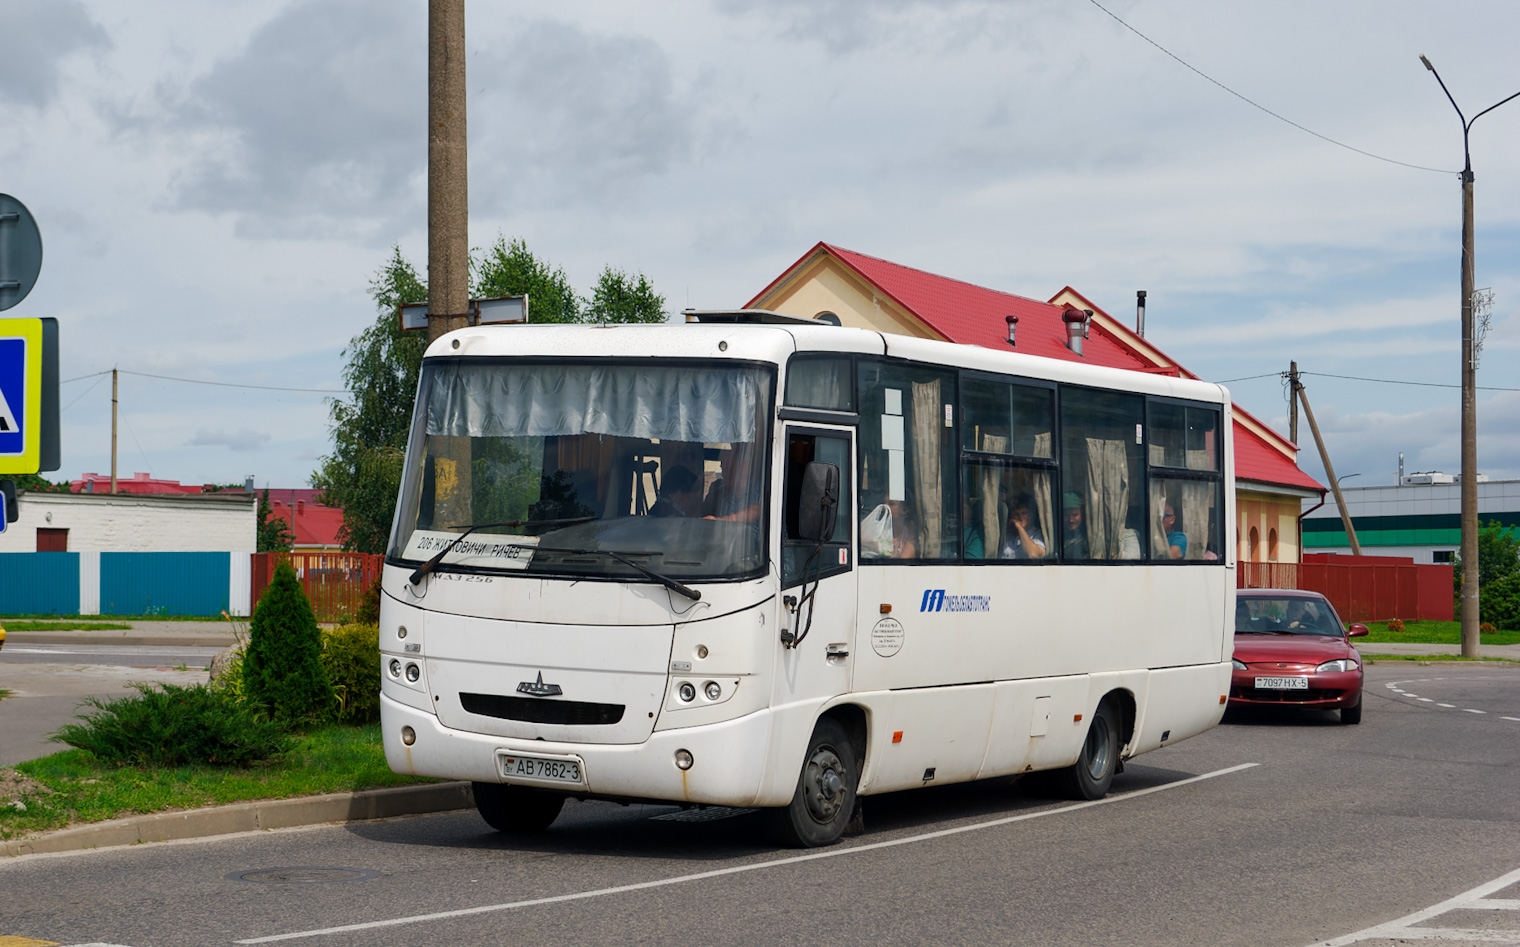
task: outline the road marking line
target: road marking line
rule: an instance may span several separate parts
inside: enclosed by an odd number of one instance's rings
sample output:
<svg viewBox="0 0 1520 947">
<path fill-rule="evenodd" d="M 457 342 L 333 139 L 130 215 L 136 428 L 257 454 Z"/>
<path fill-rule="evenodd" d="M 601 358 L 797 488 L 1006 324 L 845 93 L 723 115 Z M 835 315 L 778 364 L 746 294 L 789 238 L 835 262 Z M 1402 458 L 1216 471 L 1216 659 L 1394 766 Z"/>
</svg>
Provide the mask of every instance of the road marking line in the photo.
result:
<svg viewBox="0 0 1520 947">
<path fill-rule="evenodd" d="M 1505 720 L 1510 721 L 1520 722 L 1520 718 L 1506 716 L 1502 716 L 1501 719 Z"/>
<path fill-rule="evenodd" d="M 1453 910 L 1470 909 L 1515 910 L 1520 903 L 1512 899 L 1485 900 L 1483 896 L 1503 889 L 1520 880 L 1520 868 L 1503 876 L 1427 908 L 1394 920 L 1333 939 L 1315 942 L 1314 947 L 1346 947 L 1359 941 L 1376 939 L 1391 940 L 1400 938 L 1424 940 L 1429 939 L 1461 939 L 1469 941 L 1489 941 L 1514 944 L 1514 933 L 1415 927 L 1420 923 Z"/>
<path fill-rule="evenodd" d="M 1419 697 L 1418 700 L 1422 702 L 1434 702 L 1434 700 L 1430 698 L 1423 697 Z"/>
<path fill-rule="evenodd" d="M 1486 712 L 1481 710 L 1469 708 L 1463 708 L 1464 712 L 1472 713 L 1477 714 L 1486 714 Z"/>
<path fill-rule="evenodd" d="M 58 947 L 58 942 L 47 941 L 11 935 L 0 935 L 0 947 Z"/>
<path fill-rule="evenodd" d="M 1055 809 L 1006 817 L 894 839 L 842 848 L 837 847 L 805 854 L 656 880 L 560 895 L 367 922 L 241 940 L 234 942 L 243 945 L 260 944 L 492 913 L 521 908 L 589 899 L 680 884 L 812 861 L 884 849 L 951 836 L 1142 797 L 1154 793 L 1246 770 L 1261 764 L 1246 763 L 1166 784 Z"/>
<path fill-rule="evenodd" d="M 1454 708 L 1455 705 L 1450 704 L 1446 703 L 1438 703 L 1437 706 L 1445 708 Z"/>
</svg>

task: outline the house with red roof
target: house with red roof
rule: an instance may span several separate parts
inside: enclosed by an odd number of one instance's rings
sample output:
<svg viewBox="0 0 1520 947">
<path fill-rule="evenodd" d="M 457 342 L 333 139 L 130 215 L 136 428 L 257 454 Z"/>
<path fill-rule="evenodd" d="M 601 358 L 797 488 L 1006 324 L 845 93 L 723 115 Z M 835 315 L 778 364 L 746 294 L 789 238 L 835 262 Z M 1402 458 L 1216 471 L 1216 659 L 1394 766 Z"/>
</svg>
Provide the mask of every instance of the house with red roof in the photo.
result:
<svg viewBox="0 0 1520 947">
<path fill-rule="evenodd" d="M 747 303 L 746 308 L 761 308 L 805 318 L 835 317 L 845 326 L 1006 350 L 1009 316 L 1017 317 L 1017 348 L 1021 353 L 1136 371 L 1196 379 L 1192 373 L 1069 286 L 1043 302 L 949 278 L 820 242 Z M 1323 498 L 1326 488 L 1297 467 L 1297 446 L 1236 405 L 1233 411 L 1240 561 L 1252 562 L 1300 562 L 1299 514 L 1303 497 Z M 1074 310 L 1090 317 L 1081 355 L 1068 348 L 1064 313 Z"/>
<path fill-rule="evenodd" d="M 332 552 L 341 551 L 340 531 L 343 524 L 343 512 L 341 508 L 325 506 L 315 502 L 321 491 L 304 489 L 269 489 L 271 515 L 284 521 L 293 535 L 293 552 Z"/>
</svg>

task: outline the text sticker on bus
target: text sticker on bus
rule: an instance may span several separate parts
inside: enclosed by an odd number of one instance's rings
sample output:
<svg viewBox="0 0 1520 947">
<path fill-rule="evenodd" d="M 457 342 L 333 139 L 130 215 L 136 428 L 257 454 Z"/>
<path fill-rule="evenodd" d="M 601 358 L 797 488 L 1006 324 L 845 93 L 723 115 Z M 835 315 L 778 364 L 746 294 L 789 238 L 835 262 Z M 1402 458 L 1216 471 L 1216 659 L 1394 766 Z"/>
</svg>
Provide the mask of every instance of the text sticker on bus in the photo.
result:
<svg viewBox="0 0 1520 947">
<path fill-rule="evenodd" d="M 446 564 L 514 570 L 526 569 L 531 562 L 538 537 L 482 533 L 472 533 L 451 548 L 442 561 Z M 459 537 L 459 533 L 416 530 L 412 534 L 402 558 L 413 561 L 427 561 Z"/>
</svg>

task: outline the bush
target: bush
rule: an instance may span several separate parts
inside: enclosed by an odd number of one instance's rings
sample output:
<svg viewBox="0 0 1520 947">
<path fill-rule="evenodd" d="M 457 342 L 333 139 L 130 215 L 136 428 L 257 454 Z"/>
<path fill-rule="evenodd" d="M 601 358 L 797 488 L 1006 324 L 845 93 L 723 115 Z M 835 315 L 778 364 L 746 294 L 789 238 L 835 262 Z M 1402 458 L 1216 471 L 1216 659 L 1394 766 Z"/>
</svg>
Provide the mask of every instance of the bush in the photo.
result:
<svg viewBox="0 0 1520 947">
<path fill-rule="evenodd" d="M 256 713 L 252 707 L 206 685 L 184 686 L 135 683 L 136 695 L 113 699 L 87 698 L 84 703 L 96 711 L 78 716 L 84 723 L 66 725 L 53 734 L 53 739 L 86 751 L 105 763 L 174 766 L 195 763 L 241 767 L 282 754 L 291 746 L 283 725 Z"/>
<path fill-rule="evenodd" d="M 320 721 L 330 717 L 336 704 L 334 692 L 321 662 L 322 641 L 311 605 L 288 561 L 281 561 L 271 582 L 261 597 L 252 616 L 249 644 L 242 660 L 242 675 L 248 701 L 275 719 L 287 721 Z"/>
<path fill-rule="evenodd" d="M 375 582 L 366 592 L 358 607 L 354 617 L 354 623 L 364 625 L 378 625 L 382 590 L 382 579 L 378 576 Z"/>
<path fill-rule="evenodd" d="M 1399 619 L 1393 619 L 1388 624 L 1388 631 L 1395 633 L 1403 633 L 1405 630 L 1405 624 L 1403 620 Z"/>
<path fill-rule="evenodd" d="M 1490 623 L 1498 628 L 1510 630 L 1520 630 L 1520 574 L 1512 574 L 1488 585 L 1480 586 L 1479 603 L 1479 611 L 1482 621 Z"/>
<path fill-rule="evenodd" d="M 337 696 L 336 719 L 346 723 L 362 723 L 378 719 L 381 670 L 378 642 L 378 628 L 376 624 L 348 624 L 322 633 L 323 645 L 321 661 L 329 681 Z"/>
<path fill-rule="evenodd" d="M 1482 622 L 1479 627 L 1480 636 L 1485 635 L 1493 634 L 1497 632 L 1497 629 L 1495 625 L 1489 622 Z"/>
</svg>

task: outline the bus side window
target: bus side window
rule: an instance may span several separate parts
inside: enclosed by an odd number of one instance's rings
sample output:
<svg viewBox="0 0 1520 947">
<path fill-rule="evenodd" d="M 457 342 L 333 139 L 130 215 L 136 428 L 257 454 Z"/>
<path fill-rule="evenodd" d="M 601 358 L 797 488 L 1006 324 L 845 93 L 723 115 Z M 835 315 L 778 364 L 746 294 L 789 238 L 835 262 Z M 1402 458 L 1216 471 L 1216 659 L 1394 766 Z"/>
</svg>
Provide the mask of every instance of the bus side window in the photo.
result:
<svg viewBox="0 0 1520 947">
<path fill-rule="evenodd" d="M 1062 476 L 1060 550 L 1064 561 L 1141 559 L 1144 554 L 1143 534 L 1146 497 L 1143 440 L 1145 403 L 1143 397 L 1110 392 L 1064 387 L 1061 400 L 1062 434 L 1061 472 Z"/>
<path fill-rule="evenodd" d="M 833 463 L 840 471 L 840 499 L 833 538 L 823 546 L 806 577 L 809 580 L 848 571 L 850 567 L 851 526 L 850 518 L 851 469 L 848 437 L 817 433 L 793 431 L 788 433 L 784 487 L 782 581 L 783 589 L 801 583 L 810 558 L 819 549 L 816 542 L 802 538 L 799 531 L 799 506 L 804 472 L 809 462 Z"/>
<path fill-rule="evenodd" d="M 959 558 L 961 533 L 957 462 L 956 379 L 954 373 L 924 366 L 863 359 L 858 362 L 858 407 L 860 414 L 858 457 L 859 506 L 856 515 L 862 524 L 861 557 L 867 560 L 942 560 Z"/>
</svg>

